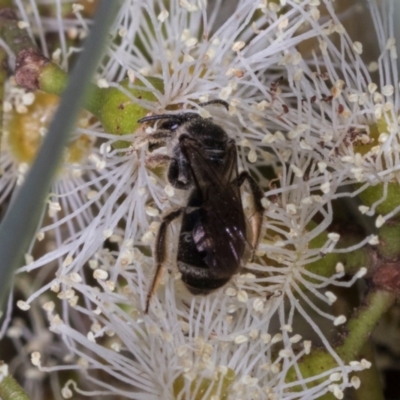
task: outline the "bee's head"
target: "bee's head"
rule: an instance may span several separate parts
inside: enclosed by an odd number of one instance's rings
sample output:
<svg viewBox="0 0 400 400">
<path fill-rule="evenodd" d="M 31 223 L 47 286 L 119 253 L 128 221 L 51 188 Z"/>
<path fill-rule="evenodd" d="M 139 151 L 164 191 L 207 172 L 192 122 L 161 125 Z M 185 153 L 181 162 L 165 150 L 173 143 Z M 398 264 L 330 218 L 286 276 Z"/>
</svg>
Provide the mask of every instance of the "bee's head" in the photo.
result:
<svg viewBox="0 0 400 400">
<path fill-rule="evenodd" d="M 163 130 L 174 131 L 176 130 L 185 123 L 191 120 L 196 119 L 202 119 L 201 115 L 191 112 L 186 113 L 172 114 L 164 114 L 148 116 L 140 119 L 136 122 L 141 123 L 160 120 L 164 120 L 158 128 Z"/>
</svg>

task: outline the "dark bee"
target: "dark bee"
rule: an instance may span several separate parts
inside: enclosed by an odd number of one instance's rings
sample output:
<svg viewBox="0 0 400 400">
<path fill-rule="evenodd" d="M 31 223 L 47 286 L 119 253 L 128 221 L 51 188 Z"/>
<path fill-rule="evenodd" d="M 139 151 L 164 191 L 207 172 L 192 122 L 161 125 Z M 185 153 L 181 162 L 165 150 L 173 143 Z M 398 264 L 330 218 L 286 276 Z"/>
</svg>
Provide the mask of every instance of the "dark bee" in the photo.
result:
<svg viewBox="0 0 400 400">
<path fill-rule="evenodd" d="M 156 132 L 149 137 L 149 141 L 157 143 L 177 138 L 178 141 L 173 150 L 168 170 L 168 179 L 171 185 L 178 189 L 191 190 L 187 205 L 166 215 L 163 219 L 156 238 L 155 253 L 156 273 L 147 297 L 145 312 L 147 313 L 151 298 L 157 289 L 166 255 L 166 240 L 167 228 L 172 221 L 182 215 L 182 220 L 178 246 L 177 265 L 182 276 L 182 280 L 192 294 L 207 294 L 225 285 L 241 268 L 248 241 L 254 254 L 261 228 L 263 209 L 261 202 L 264 193 L 246 170 L 238 175 L 236 144 L 221 127 L 193 112 L 186 112 L 177 114 L 166 114 L 150 116 L 140 119 L 139 123 L 160 120 L 164 120 L 159 126 Z M 241 199 L 240 187 L 247 180 L 252 194 L 255 212 L 252 218 L 252 233 L 250 238 L 246 228 L 247 223 Z M 221 103 L 228 108 L 227 103 L 216 100 L 211 102 L 199 104 L 203 106 L 212 103 Z"/>
</svg>

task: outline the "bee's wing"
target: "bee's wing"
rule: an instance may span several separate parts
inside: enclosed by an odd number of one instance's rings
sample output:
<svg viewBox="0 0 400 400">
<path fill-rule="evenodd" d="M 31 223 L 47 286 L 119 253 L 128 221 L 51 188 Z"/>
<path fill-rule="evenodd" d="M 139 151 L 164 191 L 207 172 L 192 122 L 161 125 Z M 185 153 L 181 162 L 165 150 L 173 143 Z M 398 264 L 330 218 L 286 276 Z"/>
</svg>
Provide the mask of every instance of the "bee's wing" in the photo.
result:
<svg viewBox="0 0 400 400">
<path fill-rule="evenodd" d="M 215 190 L 225 198 L 230 200 L 236 208 L 242 210 L 241 196 L 239 187 L 235 181 L 238 175 L 237 164 L 237 155 L 236 146 L 233 141 L 229 142 L 226 157 L 226 164 L 223 172 L 217 170 L 205 156 L 204 152 L 198 142 L 189 137 L 181 143 L 181 148 L 189 163 L 196 188 L 202 192 L 204 198 L 212 202 L 217 200 L 215 193 L 209 194 L 211 188 Z"/>
<path fill-rule="evenodd" d="M 247 225 L 247 220 L 243 210 L 240 189 L 236 179 L 238 175 L 236 146 L 233 141 L 229 143 L 226 159 L 226 167 L 221 174 L 205 157 L 201 148 L 195 140 L 189 139 L 181 143 L 183 152 L 189 163 L 196 189 L 201 192 L 203 199 L 202 207 L 206 221 L 203 225 L 206 238 L 211 241 L 207 249 L 209 253 L 206 261 L 210 268 L 217 268 L 220 276 L 225 274 L 230 276 L 237 271 L 242 264 L 242 260 L 249 251 L 249 244 L 246 237 Z"/>
</svg>

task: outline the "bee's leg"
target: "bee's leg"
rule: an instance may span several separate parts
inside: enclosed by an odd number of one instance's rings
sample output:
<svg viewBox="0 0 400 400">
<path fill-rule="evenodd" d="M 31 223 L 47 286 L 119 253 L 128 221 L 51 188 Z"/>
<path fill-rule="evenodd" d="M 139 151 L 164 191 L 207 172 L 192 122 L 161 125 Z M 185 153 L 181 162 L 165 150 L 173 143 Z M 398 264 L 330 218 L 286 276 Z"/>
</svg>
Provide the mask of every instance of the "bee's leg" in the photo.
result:
<svg viewBox="0 0 400 400">
<path fill-rule="evenodd" d="M 170 223 L 181 215 L 185 208 L 181 208 L 171 212 L 164 217 L 159 229 L 158 232 L 155 245 L 154 258 L 156 266 L 156 271 L 150 288 L 147 295 L 146 302 L 145 312 L 147 315 L 150 305 L 150 301 L 152 297 L 156 291 L 160 281 L 163 270 L 163 264 L 165 260 L 166 252 L 166 245 L 167 229 Z"/>
<path fill-rule="evenodd" d="M 176 132 L 169 130 L 164 129 L 160 129 L 152 133 L 145 136 L 144 135 L 144 139 L 148 141 L 149 144 L 155 144 L 164 145 L 174 137 L 176 136 Z"/>
<path fill-rule="evenodd" d="M 252 239 L 252 252 L 251 261 L 253 260 L 255 251 L 257 247 L 261 230 L 264 209 L 261 201 L 264 196 L 264 194 L 262 190 L 258 184 L 247 171 L 243 171 L 238 177 L 236 181 L 239 187 L 246 181 L 247 181 L 252 194 L 253 200 L 253 205 L 255 210 L 255 214 L 253 215 L 251 225 L 253 234 Z"/>
<path fill-rule="evenodd" d="M 148 134 L 147 137 L 151 143 L 153 143 L 164 142 L 172 138 L 176 135 L 176 132 L 166 129 L 159 129 L 152 133 Z"/>
<path fill-rule="evenodd" d="M 145 165 L 146 167 L 151 169 L 162 166 L 165 166 L 171 162 L 171 157 L 167 155 L 163 154 L 152 154 L 147 157 L 146 156 Z"/>
<path fill-rule="evenodd" d="M 163 146 L 175 136 L 175 132 L 173 132 L 169 130 L 160 129 L 150 134 L 142 134 L 136 138 L 134 142 L 134 146 L 137 150 L 138 149 L 147 143 L 150 145 L 156 145 Z"/>
</svg>

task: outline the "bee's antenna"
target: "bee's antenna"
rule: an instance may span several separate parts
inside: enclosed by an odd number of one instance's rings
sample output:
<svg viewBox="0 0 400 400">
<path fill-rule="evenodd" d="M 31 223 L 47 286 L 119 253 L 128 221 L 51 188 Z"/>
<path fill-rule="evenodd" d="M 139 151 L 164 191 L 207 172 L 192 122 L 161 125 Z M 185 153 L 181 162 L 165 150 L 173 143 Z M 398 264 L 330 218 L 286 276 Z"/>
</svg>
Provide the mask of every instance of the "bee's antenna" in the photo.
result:
<svg viewBox="0 0 400 400">
<path fill-rule="evenodd" d="M 167 119 L 173 117 L 173 115 L 169 114 L 158 114 L 160 115 L 155 115 L 147 116 L 142 118 L 137 121 L 139 123 L 143 123 L 145 122 L 158 120 L 163 119 Z"/>
</svg>

